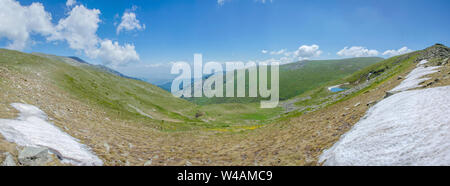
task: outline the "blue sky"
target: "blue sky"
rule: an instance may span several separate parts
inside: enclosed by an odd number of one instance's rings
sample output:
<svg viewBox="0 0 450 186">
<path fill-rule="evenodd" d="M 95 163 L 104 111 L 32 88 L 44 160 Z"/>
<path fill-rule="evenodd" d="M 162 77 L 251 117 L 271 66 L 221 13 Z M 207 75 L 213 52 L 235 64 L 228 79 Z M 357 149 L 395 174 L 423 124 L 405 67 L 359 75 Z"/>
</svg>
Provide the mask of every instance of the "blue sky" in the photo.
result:
<svg viewBox="0 0 450 186">
<path fill-rule="evenodd" d="M 6 47 L 29 52 L 40 52 L 66 56 L 76 55 L 93 63 L 104 63 L 128 75 L 148 78 L 161 77 L 170 70 L 169 62 L 178 61 L 193 61 L 193 53 L 202 53 L 205 61 L 260 61 L 269 59 L 293 61 L 304 59 L 325 59 L 361 56 L 374 56 L 387 57 L 409 51 L 422 49 L 436 43 L 449 45 L 450 15 L 448 0 L 339 0 L 304 0 L 183 0 L 116 0 L 112 1 L 94 0 L 77 0 L 73 4 L 60 0 L 0 0 L 10 6 L 23 9 L 26 16 L 27 7 L 39 1 L 44 10 L 51 15 L 50 24 L 43 29 L 29 23 L 25 27 L 30 36 L 23 47 L 11 47 L 12 40 L 23 39 L 18 36 L 11 36 L 12 28 L 0 27 L 0 47 Z M 75 19 L 67 20 L 68 25 L 79 25 L 79 28 L 57 23 L 62 19 L 66 19 L 73 13 L 76 6 L 80 13 L 87 12 L 94 13 L 88 18 L 99 19 L 91 22 L 81 16 L 79 22 Z M 118 33 L 118 28 L 125 15 L 134 15 L 136 19 L 128 19 L 134 26 L 125 27 Z M 94 38 L 95 42 L 85 44 L 91 40 L 76 41 L 72 38 L 76 36 L 87 38 Z M 1 19 L 18 19 L 11 22 L 24 23 L 16 16 L 7 16 Z M 85 22 L 92 32 L 87 33 L 82 29 Z M 21 7 L 13 6 L 16 1 Z M 92 49 L 98 53 L 89 53 Z"/>
</svg>

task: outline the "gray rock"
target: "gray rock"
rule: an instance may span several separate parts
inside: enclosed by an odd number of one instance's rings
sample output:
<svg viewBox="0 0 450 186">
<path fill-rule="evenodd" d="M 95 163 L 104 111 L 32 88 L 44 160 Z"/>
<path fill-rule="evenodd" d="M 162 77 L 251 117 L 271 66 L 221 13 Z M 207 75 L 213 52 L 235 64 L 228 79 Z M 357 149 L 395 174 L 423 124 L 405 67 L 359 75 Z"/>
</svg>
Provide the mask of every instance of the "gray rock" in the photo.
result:
<svg viewBox="0 0 450 186">
<path fill-rule="evenodd" d="M 185 166 L 192 166 L 192 163 L 190 161 L 186 161 L 185 164 Z"/>
<path fill-rule="evenodd" d="M 144 163 L 144 166 L 148 166 L 152 165 L 152 159 L 149 160 Z"/>
<path fill-rule="evenodd" d="M 108 143 L 104 143 L 103 145 L 105 148 L 107 153 L 109 153 L 110 149 L 110 147 Z"/>
<path fill-rule="evenodd" d="M 397 92 L 393 92 L 387 91 L 385 94 L 384 98 L 387 98 L 395 94 Z"/>
<path fill-rule="evenodd" d="M 450 60 L 450 58 L 445 58 L 447 59 L 444 59 L 441 65 L 446 65 Z"/>
<path fill-rule="evenodd" d="M 19 151 L 19 155 L 18 159 L 19 161 L 22 165 L 31 166 L 42 166 L 51 161 L 52 159 L 53 158 L 49 155 L 49 151 L 48 148 L 38 147 L 24 147 L 23 149 Z"/>
<path fill-rule="evenodd" d="M 7 153 L 4 153 L 6 157 L 2 164 L 2 166 L 16 166 L 16 164 L 12 156 L 9 152 L 5 152 Z"/>
<path fill-rule="evenodd" d="M 378 101 L 371 101 L 367 103 L 367 106 L 370 107 L 376 104 Z"/>
</svg>

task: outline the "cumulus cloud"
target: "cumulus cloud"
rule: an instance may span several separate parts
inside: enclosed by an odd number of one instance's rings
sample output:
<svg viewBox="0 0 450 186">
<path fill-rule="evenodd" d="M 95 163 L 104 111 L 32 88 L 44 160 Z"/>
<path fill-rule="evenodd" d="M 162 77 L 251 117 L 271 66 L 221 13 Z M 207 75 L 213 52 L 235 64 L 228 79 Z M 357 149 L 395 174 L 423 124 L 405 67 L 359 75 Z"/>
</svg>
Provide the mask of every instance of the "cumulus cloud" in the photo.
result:
<svg viewBox="0 0 450 186">
<path fill-rule="evenodd" d="M 267 50 L 263 50 L 262 54 L 263 53 L 268 53 L 271 55 L 284 55 L 284 57 L 281 57 L 280 60 L 285 62 L 287 61 L 291 62 L 297 60 L 303 60 L 312 58 L 316 57 L 320 57 L 320 56 L 323 52 L 318 48 L 320 48 L 318 45 L 314 44 L 312 45 L 304 45 L 300 46 L 297 50 L 293 51 L 289 51 L 286 49 L 276 50 L 269 52 Z"/>
<path fill-rule="evenodd" d="M 76 0 L 67 0 L 66 5 L 68 7 L 70 7 L 76 4 L 77 3 Z"/>
<path fill-rule="evenodd" d="M 274 51 L 270 52 L 271 55 L 280 55 L 285 53 L 288 51 L 285 49 L 280 49 L 282 50 Z"/>
<path fill-rule="evenodd" d="M 402 55 L 403 54 L 412 52 L 412 50 L 405 46 L 397 50 L 388 50 L 383 53 L 383 55 L 392 56 Z"/>
<path fill-rule="evenodd" d="M 309 46 L 307 45 L 303 45 L 301 46 L 293 53 L 295 57 L 299 58 L 300 59 L 308 59 L 314 57 L 319 57 L 323 52 L 320 50 L 318 49 L 320 48 L 318 45 L 314 44 Z"/>
<path fill-rule="evenodd" d="M 101 21 L 99 17 L 100 10 L 96 9 L 89 9 L 81 5 L 77 5 L 68 13 L 68 17 L 60 19 L 56 27 L 56 33 L 47 39 L 51 41 L 62 40 L 68 41 L 69 47 L 76 50 L 80 50 L 84 51 L 87 56 L 92 58 L 93 56 L 92 52 L 96 49 L 100 39 L 98 37 L 96 33 L 99 26 L 98 25 Z"/>
<path fill-rule="evenodd" d="M 338 52 L 337 51 L 337 55 L 347 57 L 364 57 L 375 56 L 379 55 L 379 52 L 376 50 L 370 50 L 365 47 L 359 46 L 354 46 L 350 47 L 346 47 Z"/>
<path fill-rule="evenodd" d="M 283 55 L 282 57 L 278 58 L 272 58 L 265 61 L 270 62 L 278 62 L 281 64 L 292 62 L 300 60 L 305 60 L 318 57 L 323 53 L 320 49 L 319 45 L 314 44 L 312 45 L 304 45 L 300 46 L 297 50 L 293 51 L 288 51 L 287 49 L 275 50 L 270 52 L 266 50 L 262 50 L 263 55 L 264 54 L 268 54 L 276 56 Z"/>
<path fill-rule="evenodd" d="M 4 38 L 8 39 L 9 43 L 7 44 L 6 48 L 18 50 L 23 50 L 30 42 L 30 34 L 39 34 L 44 36 L 48 36 L 52 34 L 54 30 L 51 21 L 51 14 L 45 11 L 44 6 L 40 3 L 33 3 L 28 6 L 24 6 L 20 5 L 17 1 L 11 0 L 0 0 L 0 39 Z"/>
<path fill-rule="evenodd" d="M 139 20 L 136 18 L 136 14 L 133 12 L 125 12 L 122 17 L 121 19 L 121 23 L 118 25 L 117 30 L 117 34 L 118 34 L 123 30 L 127 31 L 138 30 L 144 30 L 146 26 L 143 24 L 141 25 Z"/>
<path fill-rule="evenodd" d="M 66 18 L 61 19 L 56 27 L 56 33 L 47 39 L 51 41 L 62 40 L 67 41 L 70 48 L 84 52 L 84 54 L 90 58 L 99 59 L 105 64 L 117 67 L 118 66 L 125 65 L 131 62 L 139 61 L 139 56 L 135 50 L 135 46 L 131 44 L 126 44 L 122 46 L 116 41 L 114 42 L 107 39 L 102 39 L 98 37 L 97 32 L 99 25 L 101 21 L 99 17 L 101 13 L 99 9 L 89 9 L 81 5 L 76 5 L 68 14 Z"/>
<path fill-rule="evenodd" d="M 110 40 L 106 39 L 100 42 L 100 47 L 94 51 L 92 55 L 101 59 L 103 63 L 114 67 L 126 65 L 126 64 L 140 60 L 139 56 L 135 50 L 135 46 L 131 44 L 125 44 L 124 46 L 118 45 L 120 44 L 116 41 L 114 42 Z"/>
<path fill-rule="evenodd" d="M 139 56 L 135 50 L 135 46 L 132 44 L 119 45 L 117 41 L 114 42 L 107 39 L 102 39 L 98 37 L 97 32 L 99 25 L 101 21 L 99 17 L 101 13 L 99 9 L 89 9 L 82 5 L 75 5 L 76 1 L 67 1 L 65 5 L 73 7 L 67 14 L 67 16 L 59 20 L 57 25 L 53 25 L 51 21 L 52 17 L 50 13 L 46 12 L 44 6 L 40 3 L 33 3 L 28 6 L 23 6 L 15 0 L 0 0 L 0 39 L 5 38 L 9 41 L 6 47 L 10 49 L 22 50 L 28 46 L 31 42 L 30 35 L 41 35 L 51 42 L 59 41 L 63 41 L 67 42 L 70 48 L 82 52 L 88 57 L 94 59 L 100 59 L 104 64 L 108 64 L 114 66 L 124 65 L 135 61 L 139 61 Z"/>
</svg>

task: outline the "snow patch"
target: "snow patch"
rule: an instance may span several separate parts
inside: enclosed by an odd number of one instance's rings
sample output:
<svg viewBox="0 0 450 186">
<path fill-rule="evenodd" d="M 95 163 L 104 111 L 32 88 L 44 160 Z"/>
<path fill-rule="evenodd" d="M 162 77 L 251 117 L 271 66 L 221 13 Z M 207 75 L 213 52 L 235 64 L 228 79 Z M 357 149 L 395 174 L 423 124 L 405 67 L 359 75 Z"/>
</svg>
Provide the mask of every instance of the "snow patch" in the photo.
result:
<svg viewBox="0 0 450 186">
<path fill-rule="evenodd" d="M 421 87 L 420 84 L 421 83 L 430 79 L 431 78 L 421 78 L 424 76 L 435 73 L 440 66 L 430 67 L 426 67 L 422 66 L 429 61 L 423 60 L 418 65 L 418 67 L 413 70 L 407 75 L 405 80 L 401 82 L 398 86 L 391 90 L 390 92 L 397 92 L 409 90 L 415 88 Z"/>
<path fill-rule="evenodd" d="M 75 165 L 103 165 L 103 162 L 95 155 L 91 152 L 87 146 L 79 143 L 77 139 L 60 130 L 60 129 L 47 121 L 47 116 L 43 111 L 36 107 L 31 105 L 19 103 L 14 103 L 10 105 L 20 112 L 18 119 L 0 119 L 0 132 L 8 141 L 13 142 L 21 146 L 47 147 L 54 153 L 61 157 L 64 163 L 69 163 Z"/>
<path fill-rule="evenodd" d="M 421 60 L 416 66 L 418 67 L 424 65 L 425 64 L 429 62 L 426 60 Z"/>
<path fill-rule="evenodd" d="M 437 165 L 450 165 L 450 86 L 408 91 L 398 93 L 387 98 L 370 108 L 364 117 L 331 148 L 323 152 L 318 160 L 326 165 Z"/>
<path fill-rule="evenodd" d="M 328 87 L 328 90 L 331 91 L 331 90 L 336 88 L 340 88 L 341 85 L 336 85 Z"/>
</svg>

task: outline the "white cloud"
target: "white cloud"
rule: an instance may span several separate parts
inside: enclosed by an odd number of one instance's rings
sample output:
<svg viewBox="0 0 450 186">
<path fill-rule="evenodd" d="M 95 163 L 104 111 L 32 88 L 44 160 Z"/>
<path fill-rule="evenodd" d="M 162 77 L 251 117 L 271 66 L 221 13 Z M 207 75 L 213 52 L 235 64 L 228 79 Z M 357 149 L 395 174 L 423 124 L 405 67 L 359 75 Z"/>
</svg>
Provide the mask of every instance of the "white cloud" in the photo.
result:
<svg viewBox="0 0 450 186">
<path fill-rule="evenodd" d="M 319 57 L 323 52 L 320 50 L 318 49 L 320 48 L 318 45 L 314 44 L 309 46 L 307 45 L 303 45 L 301 46 L 293 53 L 295 57 L 299 58 L 300 60 L 304 59 L 308 59 L 314 57 Z"/>
<path fill-rule="evenodd" d="M 287 60 L 294 60 L 301 59 L 299 60 L 307 59 L 315 57 L 320 57 L 320 56 L 323 52 L 320 50 L 319 49 L 320 47 L 318 45 L 314 44 L 312 45 L 304 45 L 300 46 L 297 50 L 293 51 L 289 51 L 286 49 L 277 50 L 269 52 L 267 50 L 263 50 L 262 53 L 268 53 L 271 55 L 283 55 L 286 57 L 282 57 L 282 59 Z"/>
<path fill-rule="evenodd" d="M 131 44 L 126 44 L 122 47 L 116 40 L 116 42 L 106 39 L 102 39 L 98 37 L 97 32 L 99 25 L 101 21 L 99 17 L 101 13 L 99 9 L 89 9 L 81 5 L 76 5 L 68 14 L 66 18 L 61 19 L 56 27 L 56 33 L 47 39 L 50 41 L 57 41 L 59 40 L 66 41 L 72 49 L 79 51 L 83 51 L 86 56 L 93 59 L 100 59 L 105 64 L 110 65 L 115 67 L 125 65 L 131 62 L 140 61 L 139 56 L 135 50 L 135 46 Z"/>
<path fill-rule="evenodd" d="M 84 51 L 87 56 L 91 58 L 95 56 L 91 53 L 97 48 L 97 45 L 100 40 L 96 33 L 98 28 L 101 21 L 99 17 L 100 10 L 96 9 L 89 9 L 81 5 L 76 5 L 68 14 L 67 18 L 60 19 L 58 24 L 56 27 L 56 33 L 47 39 L 51 41 L 62 40 L 68 41 L 69 47 L 76 50 L 80 50 Z"/>
<path fill-rule="evenodd" d="M 0 38 L 7 38 L 10 42 L 6 47 L 6 48 L 18 50 L 23 50 L 30 43 L 30 34 L 39 34 L 45 36 L 51 35 L 53 32 L 53 27 L 51 21 L 51 14 L 45 11 L 44 6 L 40 3 L 33 3 L 28 6 L 24 6 L 20 5 L 17 1 L 11 0 L 0 0 Z"/>
<path fill-rule="evenodd" d="M 87 57 L 94 59 L 100 59 L 103 63 L 115 66 L 124 65 L 134 61 L 139 61 L 139 56 L 135 50 L 134 44 L 126 44 L 122 46 L 117 42 L 106 39 L 102 39 L 98 37 L 97 32 L 99 25 L 101 21 L 99 17 L 101 13 L 99 9 L 89 9 L 82 5 L 75 5 L 76 1 L 67 1 L 66 6 L 74 7 L 68 12 L 66 17 L 59 20 L 57 25 L 53 25 L 51 21 L 52 17 L 50 13 L 46 12 L 44 6 L 40 3 L 33 3 L 28 6 L 23 6 L 15 0 L 0 0 L 0 39 L 5 38 L 10 41 L 5 48 L 19 50 L 23 50 L 32 42 L 29 35 L 40 35 L 44 37 L 49 41 L 66 41 L 71 49 L 84 52 Z"/>
<path fill-rule="evenodd" d="M 270 52 L 271 55 L 279 55 L 283 54 L 288 50 L 284 49 L 280 49 L 282 50 L 274 51 Z"/>
<path fill-rule="evenodd" d="M 269 53 L 271 55 L 284 55 L 278 59 L 272 58 L 265 61 L 272 62 L 276 61 L 282 64 L 301 60 L 305 60 L 317 57 L 321 57 L 320 56 L 323 52 L 321 51 L 319 46 L 315 44 L 312 45 L 304 45 L 300 46 L 297 50 L 293 51 L 289 51 L 286 49 L 277 50 L 273 51 L 270 52 L 266 50 L 262 50 L 262 53 L 265 54 Z"/>
<path fill-rule="evenodd" d="M 106 39 L 100 42 L 100 47 L 96 50 L 94 50 L 94 56 L 100 58 L 104 64 L 110 65 L 115 67 L 120 66 L 126 65 L 132 62 L 135 62 L 140 60 L 139 56 L 135 50 L 135 46 L 131 44 L 125 44 L 124 46 L 118 45 L 120 44 L 116 41 L 114 42 L 110 40 Z"/>
<path fill-rule="evenodd" d="M 76 0 L 67 0 L 66 5 L 68 7 L 70 7 L 76 4 L 77 3 Z"/>
<path fill-rule="evenodd" d="M 379 55 L 379 52 L 376 50 L 370 50 L 365 47 L 359 46 L 353 46 L 349 48 L 347 47 L 346 47 L 338 52 L 337 51 L 337 55 L 347 57 L 364 57 L 375 56 Z"/>
<path fill-rule="evenodd" d="M 412 50 L 405 46 L 397 50 L 388 50 L 383 53 L 383 55 L 392 56 L 402 55 L 403 54 L 412 52 Z"/>
<path fill-rule="evenodd" d="M 143 24 L 141 25 L 139 20 L 137 20 L 136 15 L 134 12 L 125 12 L 122 17 L 121 19 L 121 23 L 118 25 L 117 30 L 117 34 L 118 34 L 123 30 L 127 31 L 138 30 L 142 30 L 146 28 L 145 24 Z M 135 9 L 134 7 L 133 9 Z"/>
</svg>

